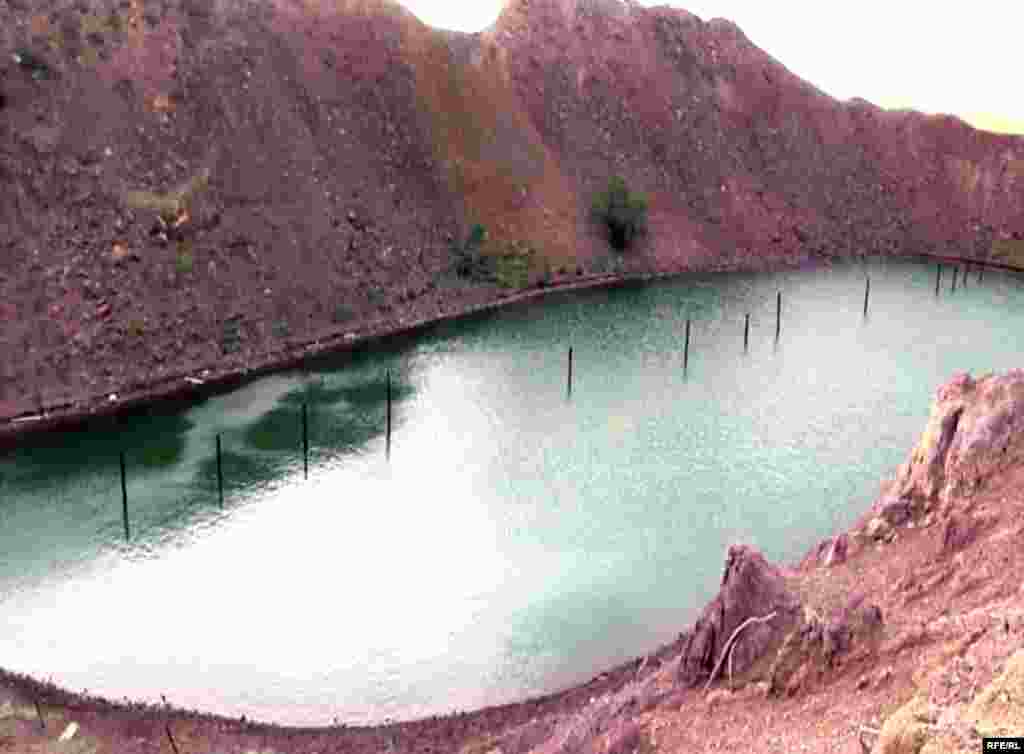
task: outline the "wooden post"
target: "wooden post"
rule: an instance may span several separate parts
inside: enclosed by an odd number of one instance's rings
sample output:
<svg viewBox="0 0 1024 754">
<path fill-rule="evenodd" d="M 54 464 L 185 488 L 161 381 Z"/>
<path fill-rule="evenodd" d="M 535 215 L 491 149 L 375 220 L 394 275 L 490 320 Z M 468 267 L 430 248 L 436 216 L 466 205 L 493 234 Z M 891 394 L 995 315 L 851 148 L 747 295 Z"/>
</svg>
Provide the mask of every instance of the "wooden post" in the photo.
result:
<svg viewBox="0 0 1024 754">
<path fill-rule="evenodd" d="M 868 309 L 870 286 L 870 280 L 869 276 L 866 280 L 866 286 L 864 300 L 863 315 L 865 318 L 867 317 Z"/>
<path fill-rule="evenodd" d="M 962 285 L 965 289 L 967 287 L 969 271 L 969 264 L 965 264 L 964 270 L 962 278 Z"/>
<path fill-rule="evenodd" d="M 940 289 L 940 285 L 942 266 L 940 262 L 937 266 L 937 273 L 935 289 L 935 295 L 938 296 Z"/>
<path fill-rule="evenodd" d="M 220 506 L 222 509 L 224 505 L 223 482 L 221 452 L 221 436 L 219 432 L 216 436 L 217 471 L 218 485 L 218 489 Z"/>
<path fill-rule="evenodd" d="M 130 537 L 128 514 L 128 504 L 126 484 L 126 470 L 125 451 L 120 451 L 120 465 L 123 509 L 123 523 L 126 541 L 129 541 Z"/>
<path fill-rule="evenodd" d="M 42 709 L 37 698 L 33 698 L 34 703 L 41 729 L 41 730 L 45 731 L 46 727 Z"/>
<path fill-rule="evenodd" d="M 776 336 L 776 340 L 778 340 L 780 332 L 781 322 L 781 291 L 778 291 L 777 296 L 777 319 Z"/>
<path fill-rule="evenodd" d="M 572 386 L 573 354 L 573 349 L 570 345 L 568 352 L 568 367 L 567 390 L 567 397 L 571 397 Z"/>
<path fill-rule="evenodd" d="M 958 267 L 954 266 L 954 272 L 951 285 L 951 292 L 955 292 L 957 280 L 959 269 Z"/>
<path fill-rule="evenodd" d="M 172 735 L 169 723 L 165 723 L 165 728 L 166 734 L 173 750 L 174 754 L 179 754 L 179 751 L 175 741 Z"/>
<path fill-rule="evenodd" d="M 983 265 L 979 265 L 978 272 L 978 278 L 977 282 L 980 283 L 982 282 L 982 278 L 984 269 L 984 265 L 982 264 Z"/>
<path fill-rule="evenodd" d="M 308 415 L 307 404 L 305 401 L 302 406 L 302 420 L 303 442 L 304 479 L 308 479 Z"/>
<path fill-rule="evenodd" d="M 749 330 L 750 318 L 749 312 L 745 315 L 744 338 L 744 352 L 748 351 Z"/>
<path fill-rule="evenodd" d="M 684 353 L 684 374 L 688 367 L 688 355 L 690 339 L 691 323 L 690 317 L 686 322 L 685 332 Z"/>
<path fill-rule="evenodd" d="M 388 368 L 386 375 L 386 458 L 389 458 L 390 454 L 391 432 L 391 388 L 390 371 Z"/>
</svg>

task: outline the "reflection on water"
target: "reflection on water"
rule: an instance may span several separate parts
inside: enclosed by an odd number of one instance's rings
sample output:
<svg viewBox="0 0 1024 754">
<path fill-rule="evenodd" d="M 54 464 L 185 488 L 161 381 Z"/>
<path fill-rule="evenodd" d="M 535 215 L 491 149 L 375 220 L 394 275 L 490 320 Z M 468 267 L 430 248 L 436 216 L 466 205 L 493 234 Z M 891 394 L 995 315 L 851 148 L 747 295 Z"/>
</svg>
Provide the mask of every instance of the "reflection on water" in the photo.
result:
<svg viewBox="0 0 1024 754">
<path fill-rule="evenodd" d="M 53 435 L 0 461 L 0 621 L 0 666 L 114 698 L 132 697 L 292 724 L 407 718 L 508 701 L 572 684 L 674 637 L 718 587 L 725 547 L 736 539 L 753 543 L 775 559 L 793 559 L 837 527 L 851 524 L 924 427 L 933 390 L 956 372 L 1019 367 L 1024 301 L 1015 278 L 987 272 L 983 284 L 934 295 L 934 267 L 892 260 L 764 275 L 701 275 L 664 283 L 568 293 L 433 328 L 421 335 L 311 363 L 309 372 L 274 375 L 177 411 L 149 411 L 84 432 Z M 126 455 L 131 541 L 124 542 L 119 452 Z M 392 458 L 384 460 L 385 373 L 391 371 Z M 304 481 L 302 408 L 307 404 L 311 478 Z M 774 341 L 777 290 L 783 291 L 782 337 Z M 690 363 L 683 376 L 683 330 L 691 319 Z M 572 399 L 566 397 L 567 348 L 574 346 Z M 220 436 L 225 504 L 220 506 L 216 441 Z M 864 274 L 871 274 L 870 314 L 863 318 Z M 750 344 L 743 350 L 744 315 L 750 313 Z"/>
</svg>

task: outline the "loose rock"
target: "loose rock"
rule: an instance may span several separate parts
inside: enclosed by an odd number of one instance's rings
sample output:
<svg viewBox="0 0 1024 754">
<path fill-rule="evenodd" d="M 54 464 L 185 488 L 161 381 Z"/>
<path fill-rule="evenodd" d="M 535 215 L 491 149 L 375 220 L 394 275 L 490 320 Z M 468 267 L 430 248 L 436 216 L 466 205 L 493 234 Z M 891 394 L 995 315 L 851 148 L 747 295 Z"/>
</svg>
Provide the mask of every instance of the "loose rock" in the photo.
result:
<svg viewBox="0 0 1024 754">
<path fill-rule="evenodd" d="M 884 518 L 876 517 L 869 521 L 866 528 L 866 533 L 869 538 L 875 540 L 888 540 L 893 536 L 894 532 L 892 527 Z"/>
<path fill-rule="evenodd" d="M 962 549 L 969 545 L 976 538 L 977 528 L 969 517 L 959 513 L 954 513 L 947 520 L 943 531 L 942 548 L 943 553 L 951 553 Z"/>
<path fill-rule="evenodd" d="M 911 517 L 911 510 L 910 501 L 904 497 L 890 496 L 883 501 L 879 515 L 883 519 L 892 526 L 898 526 L 903 524 Z"/>
<path fill-rule="evenodd" d="M 825 566 L 830 567 L 838 565 L 846 561 L 848 549 L 848 539 L 847 534 L 843 533 L 833 539 L 825 557 Z"/>
</svg>

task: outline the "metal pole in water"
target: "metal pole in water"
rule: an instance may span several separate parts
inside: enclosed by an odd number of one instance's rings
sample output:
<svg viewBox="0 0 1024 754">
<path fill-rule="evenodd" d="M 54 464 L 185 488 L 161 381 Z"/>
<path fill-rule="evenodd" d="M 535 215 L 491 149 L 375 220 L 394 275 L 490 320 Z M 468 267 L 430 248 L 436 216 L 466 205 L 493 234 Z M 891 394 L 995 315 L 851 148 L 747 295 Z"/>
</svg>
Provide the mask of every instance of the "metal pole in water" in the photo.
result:
<svg viewBox="0 0 1024 754">
<path fill-rule="evenodd" d="M 978 274 L 978 278 L 977 282 L 980 283 L 982 280 L 984 265 L 979 265 Z"/>
<path fill-rule="evenodd" d="M 866 285 L 864 301 L 863 316 L 867 318 L 870 287 L 870 279 L 869 276 L 866 280 Z"/>
<path fill-rule="evenodd" d="M 778 340 L 780 332 L 781 320 L 781 290 L 777 294 L 777 319 L 776 336 L 776 340 Z"/>
<path fill-rule="evenodd" d="M 686 322 L 684 352 L 684 374 L 687 370 L 688 364 L 688 355 L 690 339 L 691 321 L 688 317 Z"/>
<path fill-rule="evenodd" d="M 749 329 L 750 319 L 750 315 L 748 312 L 745 316 L 744 339 L 744 352 L 748 351 Z"/>
<path fill-rule="evenodd" d="M 123 509 L 123 522 L 126 541 L 129 541 L 130 535 L 128 515 L 128 504 L 126 484 L 126 470 L 125 453 L 122 449 L 120 453 L 120 465 Z"/>
<path fill-rule="evenodd" d="M 954 268 L 954 272 L 951 285 L 951 292 L 955 292 L 956 288 L 957 276 L 958 276 L 959 268 L 955 266 Z"/>
<path fill-rule="evenodd" d="M 388 368 L 386 375 L 386 458 L 389 458 L 390 454 L 391 432 L 391 388 L 390 371 Z"/>
<path fill-rule="evenodd" d="M 305 401 L 302 406 L 302 419 L 303 441 L 304 478 L 308 480 L 308 417 L 307 404 Z"/>
<path fill-rule="evenodd" d="M 962 284 L 965 289 L 967 287 L 969 271 L 969 264 L 966 264 L 964 268 Z"/>
<path fill-rule="evenodd" d="M 221 436 L 219 432 L 216 437 L 217 469 L 218 485 L 219 501 L 222 509 L 224 504 L 223 485 L 222 465 L 221 454 Z"/>
<path fill-rule="evenodd" d="M 568 366 L 567 389 L 567 397 L 571 397 L 572 385 L 573 350 L 573 349 L 570 345 L 568 352 Z"/>
<path fill-rule="evenodd" d="M 935 289 L 935 295 L 937 296 L 939 295 L 942 266 L 940 262 L 937 266 L 937 273 Z"/>
</svg>

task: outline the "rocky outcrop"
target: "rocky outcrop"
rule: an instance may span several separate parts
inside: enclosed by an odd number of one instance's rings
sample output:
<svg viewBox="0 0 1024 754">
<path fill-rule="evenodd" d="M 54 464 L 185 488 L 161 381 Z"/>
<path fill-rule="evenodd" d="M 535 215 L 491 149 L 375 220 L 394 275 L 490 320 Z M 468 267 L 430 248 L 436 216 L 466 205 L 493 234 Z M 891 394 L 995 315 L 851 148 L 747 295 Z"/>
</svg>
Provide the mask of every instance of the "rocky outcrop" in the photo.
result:
<svg viewBox="0 0 1024 754">
<path fill-rule="evenodd" d="M 850 545 L 849 537 L 845 532 L 821 541 L 801 560 L 800 567 L 808 567 L 812 565 L 823 565 L 827 567 L 832 567 L 840 565 L 846 561 Z"/>
<path fill-rule="evenodd" d="M 828 567 L 839 565 L 846 561 L 849 544 L 848 534 L 842 533 L 832 539 L 825 556 L 824 565 Z"/>
<path fill-rule="evenodd" d="M 675 643 L 674 656 L 666 657 L 659 670 L 642 675 L 616 692 L 597 697 L 578 712 L 560 720 L 533 723 L 504 735 L 496 745 L 505 754 L 525 752 L 527 744 L 533 754 L 567 754 L 581 752 L 630 752 L 642 749 L 647 733 L 636 723 L 642 714 L 655 708 L 683 704 L 688 696 L 704 691 L 693 688 L 723 679 L 738 690 L 719 688 L 705 694 L 706 705 L 773 694 L 795 694 L 830 673 L 840 657 L 859 647 L 868 649 L 881 638 L 884 617 L 875 603 L 858 594 L 846 600 L 841 609 L 826 614 L 823 606 L 801 602 L 789 581 L 792 575 L 768 562 L 760 552 L 750 546 L 736 545 L 729 547 L 720 592 L 704 609 L 692 628 Z"/>
<path fill-rule="evenodd" d="M 748 546 L 736 545 L 729 548 L 720 593 L 707 605 L 690 633 L 683 650 L 678 672 L 678 680 L 687 686 L 694 686 L 709 679 L 734 633 L 748 622 L 775 614 L 774 618 L 750 625 L 730 649 L 733 672 L 746 671 L 773 646 L 778 646 L 798 612 L 798 600 L 788 587 L 780 569 L 767 561 L 760 552 Z"/>
<path fill-rule="evenodd" d="M 942 551 L 949 553 L 963 548 L 976 538 L 979 528 L 991 523 L 984 515 L 978 516 L 969 510 L 969 500 L 995 475 L 1024 458 L 1024 370 L 1016 369 L 1000 375 L 987 375 L 977 379 L 968 374 L 959 374 L 937 391 L 928 422 L 920 440 L 898 472 L 889 492 L 876 502 L 864 530 L 871 540 L 892 540 L 898 527 L 931 512 L 941 514 L 943 526 Z M 963 503 L 954 511 L 953 501 Z"/>
<path fill-rule="evenodd" d="M 850 597 L 844 607 L 827 619 L 814 607 L 804 606 L 797 622 L 775 654 L 768 672 L 768 694 L 773 695 L 792 695 L 806 688 L 810 683 L 826 676 L 833 668 L 841 656 L 851 651 L 855 646 L 864 649 L 878 644 L 884 628 L 882 610 L 860 594 Z"/>
<path fill-rule="evenodd" d="M 567 754 L 581 752 L 629 752 L 645 750 L 646 733 L 637 723 L 638 716 L 673 699 L 677 705 L 684 688 L 707 682 L 726 648 L 733 645 L 732 672 L 737 675 L 748 673 L 758 660 L 769 659 L 797 618 L 801 606 L 787 585 L 784 571 L 769 563 L 760 552 L 749 546 L 735 545 L 729 548 L 720 593 L 705 609 L 692 630 L 676 641 L 674 657 L 661 658 L 661 669 L 643 674 L 641 665 L 637 679 L 616 692 L 597 697 L 577 713 L 555 722 L 533 723 L 506 734 L 496 744 L 506 754 L 523 752 L 528 744 L 532 754 Z M 727 642 L 740 626 L 745 626 L 741 641 Z M 767 615 L 775 615 L 771 620 L 757 621 Z"/>
</svg>

